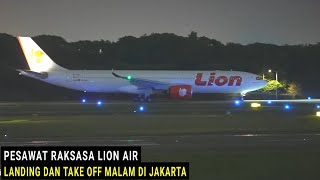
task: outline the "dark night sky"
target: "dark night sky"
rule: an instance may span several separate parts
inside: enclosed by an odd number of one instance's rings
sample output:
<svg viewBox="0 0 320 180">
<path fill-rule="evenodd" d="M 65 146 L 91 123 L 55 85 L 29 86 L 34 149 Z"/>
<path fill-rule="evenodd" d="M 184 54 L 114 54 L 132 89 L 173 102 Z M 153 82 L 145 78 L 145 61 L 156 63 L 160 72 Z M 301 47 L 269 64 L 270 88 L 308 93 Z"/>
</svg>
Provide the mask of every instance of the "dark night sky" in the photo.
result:
<svg viewBox="0 0 320 180">
<path fill-rule="evenodd" d="M 256 42 L 261 42 L 281 44 L 315 43 L 320 41 L 320 25 L 319 21 L 320 13 L 320 1 L 316 0 L 50 0 L 0 0 L 0 32 L 15 35 L 31 36 L 45 34 L 59 35 L 69 41 L 86 40 L 97 40 L 102 39 L 115 41 L 120 37 L 127 35 L 139 36 L 155 32 L 162 33 L 167 32 L 185 36 L 192 31 L 196 31 L 200 36 L 204 35 L 225 42 L 237 42 L 245 44 Z"/>
</svg>

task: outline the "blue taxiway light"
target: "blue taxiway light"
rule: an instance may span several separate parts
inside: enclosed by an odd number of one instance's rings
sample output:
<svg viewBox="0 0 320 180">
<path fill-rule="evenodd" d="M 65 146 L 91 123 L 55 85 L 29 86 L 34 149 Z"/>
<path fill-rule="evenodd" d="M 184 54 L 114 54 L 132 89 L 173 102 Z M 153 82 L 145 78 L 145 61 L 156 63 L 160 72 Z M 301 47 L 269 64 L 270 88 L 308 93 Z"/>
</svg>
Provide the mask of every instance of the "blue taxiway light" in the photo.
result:
<svg viewBox="0 0 320 180">
<path fill-rule="evenodd" d="M 140 106 L 139 109 L 140 111 L 144 111 L 144 107 L 142 106 Z"/>
<path fill-rule="evenodd" d="M 240 100 L 236 100 L 234 101 L 235 105 L 240 105 Z"/>
<path fill-rule="evenodd" d="M 269 104 L 272 104 L 272 101 L 270 100 L 266 102 Z"/>
<path fill-rule="evenodd" d="M 82 103 L 86 103 L 87 100 L 86 99 L 82 99 Z"/>
<path fill-rule="evenodd" d="M 100 106 L 102 105 L 102 101 L 97 101 L 97 105 Z"/>
<path fill-rule="evenodd" d="M 284 104 L 284 109 L 289 110 L 291 108 L 290 105 L 286 104 L 285 106 Z"/>
<path fill-rule="evenodd" d="M 319 109 L 320 109 L 320 105 L 317 105 L 316 108 Z"/>
<path fill-rule="evenodd" d="M 307 99 L 309 100 L 313 98 L 309 97 Z"/>
</svg>

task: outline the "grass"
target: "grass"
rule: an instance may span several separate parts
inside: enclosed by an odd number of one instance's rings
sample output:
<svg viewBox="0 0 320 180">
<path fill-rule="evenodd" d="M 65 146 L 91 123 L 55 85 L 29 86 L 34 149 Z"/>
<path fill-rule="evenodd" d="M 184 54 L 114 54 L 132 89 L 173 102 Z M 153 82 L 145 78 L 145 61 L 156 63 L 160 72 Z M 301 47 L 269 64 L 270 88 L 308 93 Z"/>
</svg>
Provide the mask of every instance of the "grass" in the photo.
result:
<svg viewBox="0 0 320 180">
<path fill-rule="evenodd" d="M 286 111 L 278 107 L 263 107 L 253 110 L 247 106 L 237 107 L 211 104 L 205 105 L 181 104 L 153 104 L 145 106 L 146 112 L 133 112 L 139 105 L 106 105 L 99 107 L 92 105 L 75 105 L 61 106 L 51 105 L 35 106 L 21 105 L 2 109 L 3 114 L 0 118 L 0 133 L 4 132 L 11 138 L 43 138 L 47 139 L 61 137 L 74 137 L 79 138 L 96 137 L 137 136 L 168 136 L 214 134 L 258 133 L 283 133 L 287 134 L 320 132 L 320 118 L 315 116 L 314 108 L 305 106 Z M 313 146 L 285 148 L 271 147 L 259 148 L 234 148 L 224 149 L 195 147 L 187 149 L 180 148 L 176 149 L 170 148 L 166 150 L 148 149 L 143 149 L 142 161 L 190 161 L 191 179 L 208 179 L 231 180 L 238 179 L 251 180 L 304 179 L 312 180 L 320 179 L 319 169 L 320 165 L 320 145 Z"/>
<path fill-rule="evenodd" d="M 72 136 L 76 137 L 101 136 L 116 136 L 139 135 L 157 135 L 180 134 L 195 134 L 218 133 L 296 133 L 319 132 L 320 128 L 320 118 L 313 115 L 309 115 L 298 113 L 287 114 L 282 112 L 254 111 L 256 112 L 235 112 L 230 116 L 220 112 L 215 112 L 208 114 L 160 114 L 160 115 L 147 112 L 146 113 L 116 114 L 77 115 L 67 115 L 63 116 L 57 115 L 42 115 L 34 116 L 30 115 L 25 117 L 21 116 L 14 116 L 6 117 L 0 121 L 0 130 L 10 131 L 13 137 L 24 137 L 43 136 L 48 137 L 52 136 L 57 137 Z"/>
<path fill-rule="evenodd" d="M 13 124 L 22 123 L 26 123 L 30 122 L 30 120 L 18 119 L 14 119 L 10 120 L 2 120 L 1 119 L 0 124 Z"/>
<path fill-rule="evenodd" d="M 250 150 L 248 151 L 212 151 L 211 153 L 207 151 L 189 152 L 170 153 L 156 152 L 158 153 L 151 152 L 143 154 L 143 160 L 146 159 L 149 161 L 163 161 L 164 159 L 174 161 L 186 161 L 190 162 L 190 175 L 191 179 L 207 179 L 232 180 L 236 179 L 251 180 L 261 179 L 266 180 L 272 179 L 277 180 L 287 179 L 294 180 L 306 179 L 311 180 L 315 180 L 319 179 L 318 169 L 320 164 L 319 159 L 319 152 L 293 151 L 294 150 L 285 151 L 264 151 Z"/>
</svg>

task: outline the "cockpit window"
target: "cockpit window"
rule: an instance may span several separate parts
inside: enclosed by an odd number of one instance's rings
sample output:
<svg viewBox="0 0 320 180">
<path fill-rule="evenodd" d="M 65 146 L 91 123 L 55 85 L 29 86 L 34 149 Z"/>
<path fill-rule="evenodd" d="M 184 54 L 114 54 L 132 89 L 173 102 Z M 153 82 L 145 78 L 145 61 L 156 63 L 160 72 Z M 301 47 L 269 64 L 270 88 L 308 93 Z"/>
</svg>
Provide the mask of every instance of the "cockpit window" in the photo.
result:
<svg viewBox="0 0 320 180">
<path fill-rule="evenodd" d="M 258 77 L 257 75 L 256 80 L 262 80 L 263 78 L 259 76 Z"/>
</svg>

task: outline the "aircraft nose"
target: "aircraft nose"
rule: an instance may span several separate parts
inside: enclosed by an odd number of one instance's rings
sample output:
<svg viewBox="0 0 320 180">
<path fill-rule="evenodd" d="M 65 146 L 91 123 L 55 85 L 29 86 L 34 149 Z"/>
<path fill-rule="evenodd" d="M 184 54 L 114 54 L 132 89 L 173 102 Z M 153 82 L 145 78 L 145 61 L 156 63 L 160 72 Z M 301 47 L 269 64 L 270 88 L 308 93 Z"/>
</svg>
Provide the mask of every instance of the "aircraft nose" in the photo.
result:
<svg viewBox="0 0 320 180">
<path fill-rule="evenodd" d="M 263 87 L 267 86 L 268 82 L 266 80 L 262 80 L 262 85 Z"/>
</svg>

